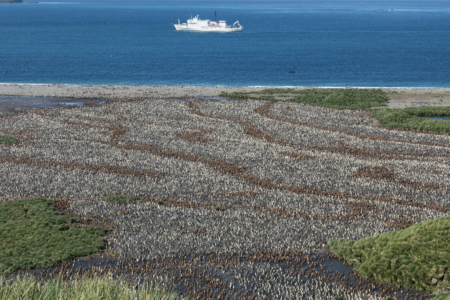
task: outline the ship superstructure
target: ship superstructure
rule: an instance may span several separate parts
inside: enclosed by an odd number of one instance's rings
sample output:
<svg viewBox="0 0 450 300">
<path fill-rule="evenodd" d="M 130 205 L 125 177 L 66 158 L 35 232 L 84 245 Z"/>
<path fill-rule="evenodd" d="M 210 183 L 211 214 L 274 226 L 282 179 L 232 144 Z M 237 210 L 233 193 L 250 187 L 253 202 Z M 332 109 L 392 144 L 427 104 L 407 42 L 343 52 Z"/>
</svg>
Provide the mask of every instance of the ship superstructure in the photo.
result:
<svg viewBox="0 0 450 300">
<path fill-rule="evenodd" d="M 178 18 L 178 24 L 174 24 L 177 31 L 192 31 L 215 32 L 237 32 L 242 31 L 243 27 L 239 23 L 237 20 L 232 26 L 227 26 L 226 21 L 222 21 L 216 22 L 218 21 L 203 20 L 199 19 L 198 15 L 190 19 L 188 19 L 186 23 L 180 23 L 180 21 Z"/>
</svg>

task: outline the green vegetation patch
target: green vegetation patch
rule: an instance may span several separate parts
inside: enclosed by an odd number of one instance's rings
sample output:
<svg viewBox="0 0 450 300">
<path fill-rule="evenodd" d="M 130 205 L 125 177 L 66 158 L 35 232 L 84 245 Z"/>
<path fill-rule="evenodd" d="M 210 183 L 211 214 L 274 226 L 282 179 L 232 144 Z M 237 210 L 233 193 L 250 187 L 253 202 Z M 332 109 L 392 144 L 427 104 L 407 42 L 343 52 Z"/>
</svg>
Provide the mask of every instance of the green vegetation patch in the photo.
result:
<svg viewBox="0 0 450 300">
<path fill-rule="evenodd" d="M 88 255 L 99 251 L 106 245 L 103 236 L 108 229 L 98 227 L 76 228 L 68 224 L 80 222 L 80 218 L 58 215 L 52 204 L 57 201 L 41 198 L 34 199 L 0 203 L 0 271 L 49 267 L 56 263 L 76 257 Z"/>
<path fill-rule="evenodd" d="M 440 293 L 438 294 L 437 294 L 435 298 L 432 299 L 434 300 L 450 300 L 450 293 Z"/>
<path fill-rule="evenodd" d="M 13 137 L 6 136 L 0 135 L 0 144 L 18 144 L 19 142 L 19 140 Z"/>
<path fill-rule="evenodd" d="M 132 300 L 176 300 L 178 295 L 174 292 L 169 292 L 160 286 L 156 285 L 141 285 L 137 291 L 128 284 L 124 282 L 120 282 L 103 276 L 93 277 L 84 276 L 80 278 L 76 277 L 74 280 L 66 281 L 59 278 L 48 280 L 44 282 L 40 282 L 33 277 L 28 277 L 18 278 L 7 282 L 4 278 L 0 278 L 0 300 L 20 299 L 25 300 L 36 300 L 40 299 L 55 300 L 84 299 Z"/>
<path fill-rule="evenodd" d="M 375 107 L 385 106 L 389 99 L 386 92 L 380 89 L 358 89 L 354 88 L 350 89 L 305 89 L 301 90 L 291 89 L 283 89 L 276 88 L 272 89 L 266 89 L 256 92 L 236 92 L 230 93 L 222 92 L 220 96 L 229 98 L 240 99 L 251 99 L 273 101 L 283 101 L 309 104 L 311 105 L 325 107 L 340 109 L 355 109 L 360 110 Z"/>
<path fill-rule="evenodd" d="M 386 283 L 405 286 L 427 291 L 446 290 L 450 289 L 450 217 L 442 217 L 437 219 L 418 223 L 406 229 L 388 232 L 356 241 L 345 239 L 341 239 L 327 242 L 331 249 L 338 257 L 346 259 L 351 265 L 355 266 L 355 271 L 364 277 Z"/>
<path fill-rule="evenodd" d="M 423 117 L 433 117 L 450 116 L 450 107 L 430 107 L 425 106 L 421 107 L 411 107 L 403 109 L 393 109 L 389 108 L 377 109 L 372 109 L 371 113 L 373 117 L 377 118 L 382 125 L 388 128 L 434 133 L 445 134 L 450 134 L 450 122 L 445 120 L 438 120 L 426 119 Z"/>
<path fill-rule="evenodd" d="M 140 197 L 134 196 L 113 195 L 109 195 L 107 199 L 109 201 L 113 203 L 120 204 L 127 204 L 137 202 L 135 201 L 140 200 Z"/>
</svg>

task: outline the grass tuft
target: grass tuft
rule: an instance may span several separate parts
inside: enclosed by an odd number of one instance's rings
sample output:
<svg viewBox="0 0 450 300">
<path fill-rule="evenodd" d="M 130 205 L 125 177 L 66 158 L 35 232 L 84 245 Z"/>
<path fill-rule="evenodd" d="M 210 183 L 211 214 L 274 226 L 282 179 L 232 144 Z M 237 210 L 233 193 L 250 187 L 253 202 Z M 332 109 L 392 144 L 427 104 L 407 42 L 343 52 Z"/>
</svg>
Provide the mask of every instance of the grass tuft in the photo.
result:
<svg viewBox="0 0 450 300">
<path fill-rule="evenodd" d="M 0 144 L 18 144 L 19 142 L 19 140 L 13 137 L 0 135 Z"/>
<path fill-rule="evenodd" d="M 331 249 L 338 257 L 344 258 L 351 264 L 355 266 L 355 271 L 364 277 L 391 284 L 405 286 L 427 291 L 446 290 L 450 289 L 450 256 L 448 250 L 450 246 L 450 217 L 443 217 L 416 224 L 403 230 L 393 231 L 356 241 L 345 239 L 341 239 L 327 242 Z"/>
<path fill-rule="evenodd" d="M 450 293 L 440 293 L 438 294 L 437 294 L 435 298 L 432 299 L 434 300 L 450 300 Z"/>
<path fill-rule="evenodd" d="M 274 89 L 267 89 L 257 92 L 236 92 L 230 93 L 222 92 L 220 96 L 229 98 L 240 99 L 251 99 L 271 101 L 280 101 L 302 103 L 318 106 L 340 109 L 356 109 L 360 110 L 374 107 L 385 106 L 389 99 L 386 92 L 379 89 L 305 89 L 301 90 L 272 88 Z M 293 98 L 286 98 L 285 95 L 289 95 Z M 280 98 L 284 99 L 276 99 Z"/>
<path fill-rule="evenodd" d="M 0 203 L 0 271 L 49 267 L 57 263 L 77 257 L 91 254 L 99 251 L 104 248 L 105 242 L 102 236 L 108 230 L 100 227 L 74 228 L 68 224 L 80 222 L 80 218 L 58 215 L 52 205 L 55 201 L 42 198 L 28 200 L 24 200 Z"/>
<path fill-rule="evenodd" d="M 60 278 L 52 279 L 42 282 L 33 277 L 18 277 L 14 280 L 7 281 L 4 277 L 0 277 L 0 300 L 20 299 L 25 300 L 36 300 L 40 299 L 55 300 L 84 299 L 132 300 L 173 300 L 177 299 L 177 294 L 173 292 L 169 292 L 158 285 L 145 285 L 141 286 L 136 290 L 126 283 L 111 279 L 105 276 L 93 277 L 84 276 L 68 281 Z"/>
<path fill-rule="evenodd" d="M 385 127 L 394 129 L 409 130 L 423 132 L 445 134 L 450 134 L 450 122 L 445 120 L 438 120 L 426 119 L 423 117 L 431 117 L 450 116 L 450 107 L 427 107 L 411 107 L 403 109 L 393 109 L 389 108 L 379 109 L 372 109 L 371 112 L 372 116 L 378 119 L 381 124 Z"/>
</svg>

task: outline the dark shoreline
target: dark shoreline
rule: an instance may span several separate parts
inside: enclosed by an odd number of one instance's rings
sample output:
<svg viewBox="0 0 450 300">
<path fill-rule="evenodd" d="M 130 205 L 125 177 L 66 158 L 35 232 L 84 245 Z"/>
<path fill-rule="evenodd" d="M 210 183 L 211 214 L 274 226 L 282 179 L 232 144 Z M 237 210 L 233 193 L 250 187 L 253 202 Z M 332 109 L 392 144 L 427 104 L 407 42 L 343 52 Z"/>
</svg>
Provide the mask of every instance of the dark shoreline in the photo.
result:
<svg viewBox="0 0 450 300">
<path fill-rule="evenodd" d="M 49 108 L 57 108 L 78 107 L 99 104 L 103 104 L 107 102 L 104 99 L 96 98 L 84 98 L 62 97 L 52 97 L 30 96 L 14 96 L 0 95 L 0 113 L 5 113 L 21 112 L 32 109 Z"/>
<path fill-rule="evenodd" d="M 130 258 L 114 257 L 104 252 L 83 257 L 79 257 L 46 269 L 23 270 L 10 273 L 5 278 L 10 279 L 25 276 L 31 276 L 45 280 L 60 276 L 67 281 L 76 274 L 82 276 L 94 273 L 101 274 L 113 274 L 114 279 L 130 281 L 134 284 L 142 285 L 152 283 L 151 279 L 161 274 L 174 278 L 190 278 L 188 268 L 203 270 L 204 266 L 200 262 L 215 260 L 223 261 L 223 265 L 207 268 L 207 272 L 213 278 L 227 282 L 227 286 L 233 283 L 235 277 L 231 275 L 232 271 L 227 266 L 239 255 L 233 254 L 207 254 L 184 257 L 177 257 L 161 260 L 144 260 L 137 258 Z M 292 261 L 303 261 L 297 266 L 298 274 L 304 281 L 311 277 L 325 280 L 333 278 L 336 283 L 355 290 L 363 290 L 373 293 L 391 295 L 395 295 L 404 299 L 431 299 L 432 295 L 428 292 L 405 287 L 386 284 L 364 279 L 356 274 L 351 266 L 329 254 L 291 254 L 286 256 L 262 261 L 258 261 L 251 256 L 240 262 L 243 273 L 247 264 L 265 266 L 269 265 L 273 268 L 281 268 L 283 272 L 290 273 L 293 266 Z M 198 289 L 203 289 L 208 286 L 197 275 L 187 282 L 179 283 L 172 288 L 183 294 L 194 285 Z M 225 289 L 228 293 L 237 297 L 247 291 L 243 286 L 237 284 L 233 291 Z M 248 297 L 256 297 L 256 293 L 252 293 Z"/>
</svg>

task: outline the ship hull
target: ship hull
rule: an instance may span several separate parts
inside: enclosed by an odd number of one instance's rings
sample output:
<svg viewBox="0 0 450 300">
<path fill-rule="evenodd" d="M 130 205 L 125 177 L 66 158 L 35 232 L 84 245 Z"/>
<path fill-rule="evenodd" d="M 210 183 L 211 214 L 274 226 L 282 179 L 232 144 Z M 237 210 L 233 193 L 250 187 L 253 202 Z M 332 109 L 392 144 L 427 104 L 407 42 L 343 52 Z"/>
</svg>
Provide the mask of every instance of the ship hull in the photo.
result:
<svg viewBox="0 0 450 300">
<path fill-rule="evenodd" d="M 183 31 L 202 32 L 238 32 L 242 31 L 243 28 L 231 28 L 233 27 L 226 28 L 222 28 L 218 27 L 214 28 L 202 27 L 190 27 L 176 24 L 174 25 L 177 31 Z"/>
</svg>

